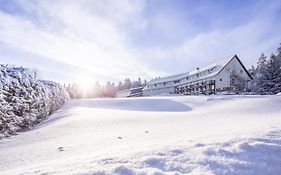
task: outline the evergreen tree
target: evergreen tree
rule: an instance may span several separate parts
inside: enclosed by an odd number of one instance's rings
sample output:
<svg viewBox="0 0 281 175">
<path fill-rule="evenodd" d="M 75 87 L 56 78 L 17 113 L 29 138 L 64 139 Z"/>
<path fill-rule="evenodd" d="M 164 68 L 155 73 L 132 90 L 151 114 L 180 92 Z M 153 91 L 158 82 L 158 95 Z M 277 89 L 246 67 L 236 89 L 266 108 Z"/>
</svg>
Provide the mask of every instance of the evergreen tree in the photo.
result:
<svg viewBox="0 0 281 175">
<path fill-rule="evenodd" d="M 147 80 L 145 79 L 142 85 L 142 86 L 146 86 L 147 84 Z"/>
<path fill-rule="evenodd" d="M 120 80 L 117 87 L 117 91 L 119 91 L 123 90 L 123 85 L 121 81 Z"/>
<path fill-rule="evenodd" d="M 115 97 L 115 87 L 114 83 L 112 83 L 109 81 L 108 81 L 104 89 L 104 97 Z"/>
<path fill-rule="evenodd" d="M 265 69 L 267 61 L 266 59 L 268 58 L 263 54 L 265 53 L 262 53 L 258 60 L 257 65 L 256 72 L 257 70 L 257 77 L 261 76 L 260 75 L 261 70 Z"/>
<path fill-rule="evenodd" d="M 267 75 L 267 63 L 266 56 L 262 53 L 258 60 L 257 65 L 256 71 L 257 83 L 257 90 L 259 94 L 267 94 L 267 90 L 265 89 L 267 89 L 266 84 L 268 80 Z"/>
<path fill-rule="evenodd" d="M 276 94 L 281 92 L 281 43 L 280 45 L 277 49 L 277 54 L 272 60 L 272 64 L 274 71 L 274 76 L 273 81 L 275 84 L 273 89 L 273 93 Z"/>
<path fill-rule="evenodd" d="M 124 82 L 124 86 L 123 84 L 124 90 L 132 88 L 132 83 L 130 79 L 128 78 L 126 78 Z"/>
<path fill-rule="evenodd" d="M 281 76 L 280 62 L 279 58 L 275 55 L 273 53 L 270 57 L 270 59 L 260 65 L 258 71 L 259 69 L 258 84 L 258 90 L 260 94 L 275 94 L 281 92 L 281 79 L 280 74 Z"/>
<path fill-rule="evenodd" d="M 140 76 L 137 81 L 133 81 L 132 87 L 134 88 L 141 87 L 142 86 L 142 82 Z"/>
</svg>

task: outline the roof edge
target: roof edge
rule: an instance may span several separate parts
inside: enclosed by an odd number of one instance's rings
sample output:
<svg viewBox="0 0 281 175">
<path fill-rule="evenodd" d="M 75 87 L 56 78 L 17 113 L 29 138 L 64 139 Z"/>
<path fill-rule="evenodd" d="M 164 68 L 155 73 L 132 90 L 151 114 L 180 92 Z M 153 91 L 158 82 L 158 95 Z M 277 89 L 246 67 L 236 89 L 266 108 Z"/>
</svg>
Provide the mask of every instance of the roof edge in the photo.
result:
<svg viewBox="0 0 281 175">
<path fill-rule="evenodd" d="M 233 59 L 230 59 L 228 63 L 215 75 L 217 75 L 231 62 L 235 57 L 237 59 L 239 63 L 245 71 L 250 78 L 250 79 L 254 79 L 253 78 L 250 74 L 248 70 L 247 70 L 242 62 L 236 54 L 231 58 Z"/>
</svg>

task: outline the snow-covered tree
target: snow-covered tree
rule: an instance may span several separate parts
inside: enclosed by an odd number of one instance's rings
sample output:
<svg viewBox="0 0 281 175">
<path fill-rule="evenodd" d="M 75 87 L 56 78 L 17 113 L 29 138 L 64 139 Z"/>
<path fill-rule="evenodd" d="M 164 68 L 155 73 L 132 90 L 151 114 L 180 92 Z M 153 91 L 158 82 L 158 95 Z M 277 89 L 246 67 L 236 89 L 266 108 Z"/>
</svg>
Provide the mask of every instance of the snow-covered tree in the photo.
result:
<svg viewBox="0 0 281 175">
<path fill-rule="evenodd" d="M 111 83 L 109 80 L 104 88 L 103 96 L 106 97 L 115 97 L 115 93 L 116 91 L 114 83 Z"/>
<path fill-rule="evenodd" d="M 67 99 L 68 95 L 62 86 L 54 82 L 41 80 L 37 79 L 37 72 L 36 74 L 28 69 L 20 67 L 12 67 L 0 65 L 0 138 L 9 136 L 23 129 L 28 128 L 46 118 L 50 114 L 59 108 Z"/>
<path fill-rule="evenodd" d="M 147 85 L 147 81 L 146 78 L 143 82 L 142 86 L 146 86 Z"/>
<path fill-rule="evenodd" d="M 124 89 L 128 89 L 132 88 L 132 83 L 130 79 L 128 78 L 126 78 L 123 85 L 124 85 Z"/>
<path fill-rule="evenodd" d="M 120 80 L 117 86 L 117 91 L 119 91 L 123 90 L 123 84 Z"/>
<path fill-rule="evenodd" d="M 257 65 L 256 71 L 255 72 L 257 79 L 257 89 L 258 93 L 263 94 L 267 94 L 269 92 L 268 89 L 268 84 L 267 67 L 267 60 L 266 56 L 262 53 L 258 60 Z"/>
<path fill-rule="evenodd" d="M 280 45 L 277 49 L 277 54 L 275 55 L 274 56 L 271 61 L 271 64 L 273 71 L 274 69 L 273 73 L 274 77 L 273 75 L 273 80 L 274 84 L 273 93 L 276 93 L 274 94 L 281 92 L 281 43 Z"/>
<path fill-rule="evenodd" d="M 137 81 L 133 81 L 132 86 L 133 88 L 140 87 L 142 86 L 142 82 L 140 76 Z"/>
<path fill-rule="evenodd" d="M 257 77 L 258 81 L 257 82 L 258 92 L 261 94 L 275 94 L 279 92 L 281 92 L 281 71 L 280 67 L 281 63 L 280 58 L 274 54 L 273 53 L 267 61 L 264 57 L 259 60 L 257 70 Z"/>
<path fill-rule="evenodd" d="M 258 59 L 256 71 L 257 71 L 257 76 L 259 77 L 260 76 L 260 72 L 266 68 L 267 60 L 267 58 L 264 54 L 263 52 L 260 57 Z"/>
</svg>

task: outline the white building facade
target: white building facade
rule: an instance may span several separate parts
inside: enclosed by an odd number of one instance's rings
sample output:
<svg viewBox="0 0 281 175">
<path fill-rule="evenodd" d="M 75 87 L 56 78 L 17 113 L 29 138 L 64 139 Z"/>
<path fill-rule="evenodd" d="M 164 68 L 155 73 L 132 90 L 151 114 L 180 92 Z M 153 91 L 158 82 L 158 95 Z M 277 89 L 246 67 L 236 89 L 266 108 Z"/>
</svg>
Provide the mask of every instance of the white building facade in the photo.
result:
<svg viewBox="0 0 281 175">
<path fill-rule="evenodd" d="M 247 91 L 250 91 L 251 87 L 250 86 L 252 78 L 251 76 L 238 57 L 235 55 L 211 64 L 194 70 L 190 72 L 185 73 L 151 80 L 143 90 L 143 96 L 153 96 L 163 94 L 177 94 L 192 95 L 203 94 L 207 95 L 211 94 L 228 93 L 235 93 Z"/>
</svg>

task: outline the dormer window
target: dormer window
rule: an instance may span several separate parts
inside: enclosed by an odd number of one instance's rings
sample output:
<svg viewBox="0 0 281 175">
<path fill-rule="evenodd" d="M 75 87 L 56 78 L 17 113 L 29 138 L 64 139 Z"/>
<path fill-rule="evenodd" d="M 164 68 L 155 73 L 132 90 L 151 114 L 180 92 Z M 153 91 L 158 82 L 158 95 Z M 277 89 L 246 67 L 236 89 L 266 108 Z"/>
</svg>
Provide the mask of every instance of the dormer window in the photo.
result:
<svg viewBox="0 0 281 175">
<path fill-rule="evenodd" d="M 217 66 L 213 67 L 212 68 L 208 70 L 208 72 L 212 72 L 215 68 Z"/>
</svg>

